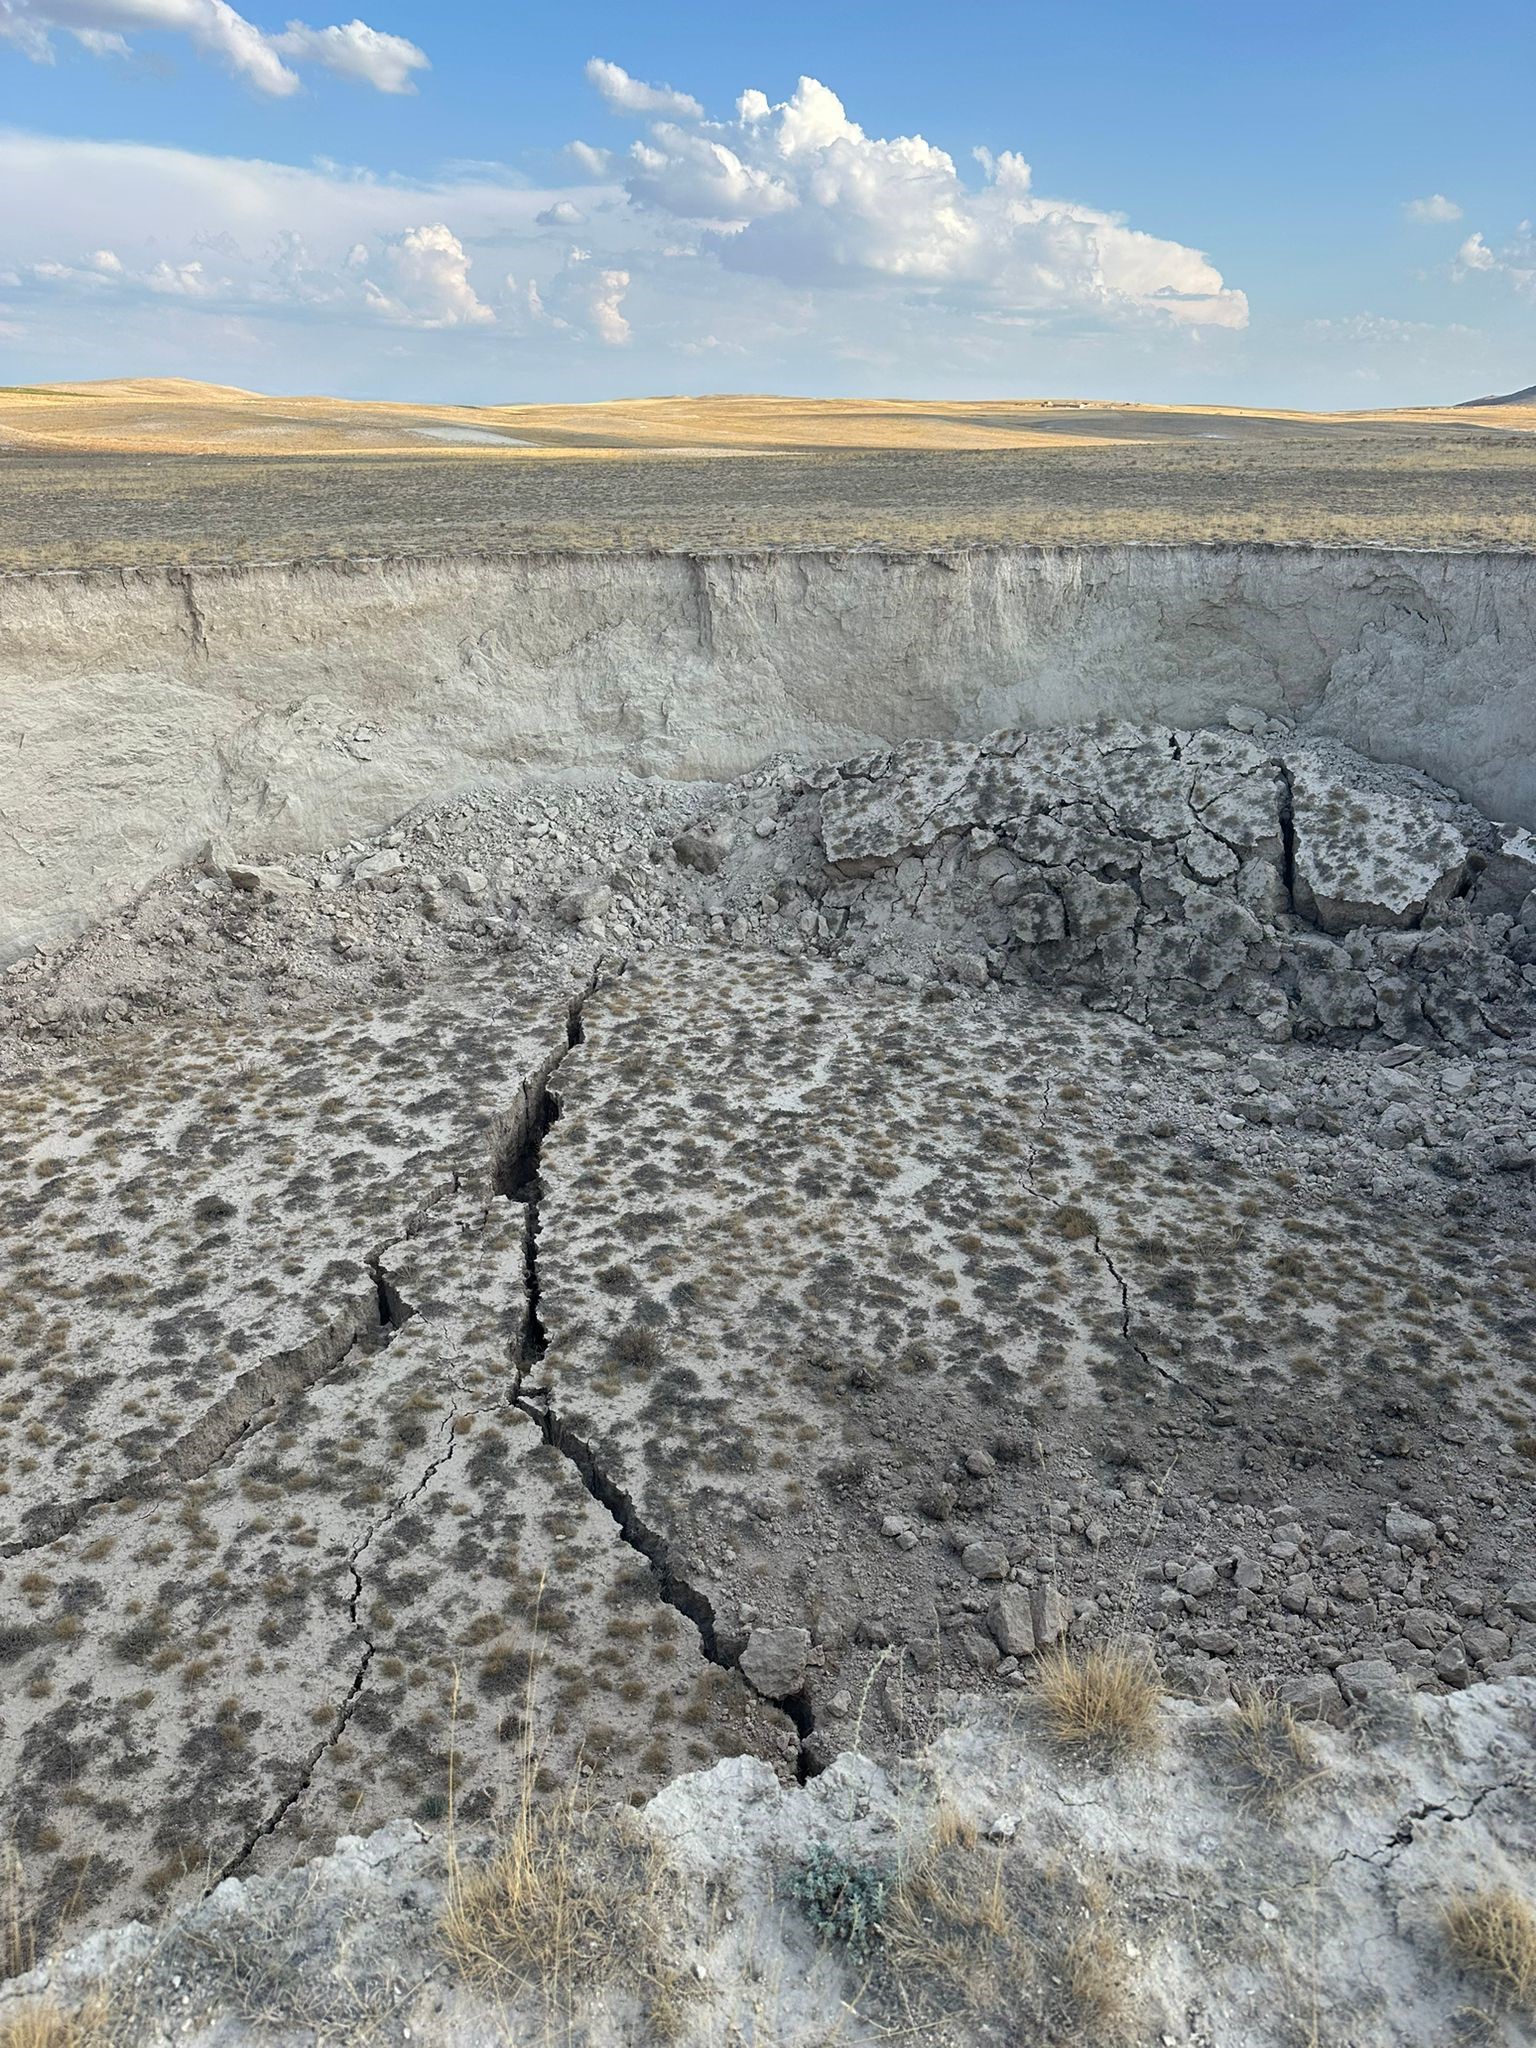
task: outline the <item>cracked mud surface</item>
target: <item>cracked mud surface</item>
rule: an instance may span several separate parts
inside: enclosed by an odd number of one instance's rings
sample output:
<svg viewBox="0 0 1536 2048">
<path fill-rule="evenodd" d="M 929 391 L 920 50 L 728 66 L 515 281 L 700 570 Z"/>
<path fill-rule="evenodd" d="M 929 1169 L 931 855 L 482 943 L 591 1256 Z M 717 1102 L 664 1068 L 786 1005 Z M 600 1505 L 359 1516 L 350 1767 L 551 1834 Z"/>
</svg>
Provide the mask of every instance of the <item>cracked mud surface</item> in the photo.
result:
<svg viewBox="0 0 1536 2048">
<path fill-rule="evenodd" d="M 48 1912 L 131 1911 L 402 1810 L 441 1817 L 455 1739 L 460 1813 L 481 1816 L 519 1749 L 533 1661 L 542 1713 L 537 1754 L 552 1785 L 583 1761 L 603 1782 L 634 1793 L 740 1747 L 792 1761 L 795 1733 L 783 1716 L 703 1657 L 691 1624 L 655 1595 L 649 1570 L 515 1400 L 529 1314 L 526 1206 L 511 1189 L 548 1070 L 567 1049 L 567 998 L 483 987 L 460 1001 L 289 1029 L 233 1084 L 239 1035 L 176 1067 L 173 1047 L 143 1047 L 132 1071 L 70 1067 L 13 1124 L 9 1178 L 19 1205 L 53 1189 L 37 1264 L 17 1276 L 37 1313 L 7 1319 L 22 1350 L 5 1355 L 11 1530 L 0 1595 L 7 1688 L 0 1732 L 7 1823 Z M 192 1273 L 196 1314 L 177 1322 L 123 1301 L 123 1271 Z M 80 1164 L 103 1095 L 123 1157 L 112 1167 Z M 131 1245 L 118 1238 L 127 1185 L 148 1210 Z M 217 1110 L 209 1143 L 185 1143 L 203 1109 L 195 1080 Z M 301 1113 L 268 1135 L 279 1097 Z"/>
<path fill-rule="evenodd" d="M 1002 1660 L 986 1621 L 999 1582 L 1063 1594 L 1082 1634 L 1145 1629 L 1193 1687 L 1224 1689 L 1230 1672 L 1301 1679 L 1394 1633 L 1392 1597 L 1376 1598 L 1386 1511 L 1410 1500 L 1437 1518 L 1397 1588 L 1408 1608 L 1436 1609 L 1450 1580 L 1494 1581 L 1531 1491 L 1519 1459 L 1497 1449 L 1529 1400 L 1531 1252 L 1511 1211 L 1508 1234 L 1457 1215 L 1432 1174 L 1388 1215 L 1358 1199 L 1345 1148 L 1299 1138 L 1260 1159 L 1226 1137 L 1208 1072 L 1126 1024 L 1038 997 L 957 1013 L 812 967 L 654 957 L 588 1003 L 586 1043 L 561 1068 L 562 1113 L 545 1143 L 540 1264 L 547 1400 L 652 1527 L 669 1531 L 675 1565 L 710 1601 L 722 1642 L 742 1644 L 755 1624 L 809 1626 L 818 1755 L 847 1734 L 851 1706 L 893 1743 L 946 1686 L 992 1681 Z M 1177 1154 L 1169 1156 L 1168 1103 L 1183 1105 Z M 1213 1583 L 1178 1586 L 1199 1555 Z M 1491 1517 L 1466 1508 L 1491 1491 Z"/>
<path fill-rule="evenodd" d="M 1536 1672 L 1536 1590 L 1521 1551 L 1533 1500 L 1532 1045 L 1524 848 L 1430 788 L 1246 737 L 1116 732 L 1090 740 L 931 747 L 706 791 L 547 788 L 438 806 L 329 864 L 178 876 L 60 960 L 9 977 L 0 1196 L 8 1261 L 0 1322 L 0 1833 L 16 1839 L 42 1917 L 100 1923 L 286 1863 L 401 1815 L 436 1826 L 456 1748 L 459 1812 L 476 1823 L 512 1781 L 526 1734 L 547 1788 L 582 1766 L 605 1791 L 640 1798 L 688 1768 L 748 1752 L 792 1784 L 858 1741 L 887 1758 L 918 1746 L 957 1695 L 1011 1699 L 1055 1638 L 1146 1637 L 1173 1688 L 1211 1698 L 1268 1679 L 1312 1717 Z"/>
</svg>

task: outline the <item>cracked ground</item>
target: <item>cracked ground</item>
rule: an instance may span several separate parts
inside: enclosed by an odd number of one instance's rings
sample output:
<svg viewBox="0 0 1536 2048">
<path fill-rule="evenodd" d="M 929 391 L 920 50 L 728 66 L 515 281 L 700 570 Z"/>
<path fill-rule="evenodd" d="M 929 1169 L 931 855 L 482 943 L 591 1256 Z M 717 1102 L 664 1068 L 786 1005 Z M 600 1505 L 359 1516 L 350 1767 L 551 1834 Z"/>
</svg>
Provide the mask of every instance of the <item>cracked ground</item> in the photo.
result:
<svg viewBox="0 0 1536 2048">
<path fill-rule="evenodd" d="M 638 1798 L 688 1767 L 751 1751 L 793 1780 L 856 1739 L 887 1754 L 923 1740 L 945 1696 L 1019 1684 L 986 1619 L 1002 1579 L 1055 1599 L 1075 1634 L 1145 1633 L 1177 1681 L 1306 1679 L 1370 1654 L 1409 1614 L 1463 1618 L 1466 1584 L 1501 1585 L 1530 1478 L 1509 1445 L 1527 1342 L 1530 1243 L 1497 1206 L 1474 1218 L 1427 1171 L 1417 1197 L 1385 1212 L 1299 1132 L 1264 1161 L 1207 1117 L 1221 1085 L 1197 1056 L 1038 990 L 931 1002 L 822 965 L 659 952 L 582 988 L 477 969 L 453 993 L 317 1020 L 169 1032 L 56 1067 L 14 1092 L 0 1169 L 10 1267 L 0 1342 L 0 1796 L 42 1919 L 115 1920 L 404 1815 L 440 1821 L 453 1775 L 460 1814 L 484 1816 L 531 1749 L 546 1789 L 585 1769 L 602 1788 Z M 736 1668 L 753 1628 L 805 1629 L 805 1676 L 774 1703 Z M 1402 1561 L 1380 1549 L 1387 1510 L 1421 1515 L 1434 1540 Z"/>
</svg>

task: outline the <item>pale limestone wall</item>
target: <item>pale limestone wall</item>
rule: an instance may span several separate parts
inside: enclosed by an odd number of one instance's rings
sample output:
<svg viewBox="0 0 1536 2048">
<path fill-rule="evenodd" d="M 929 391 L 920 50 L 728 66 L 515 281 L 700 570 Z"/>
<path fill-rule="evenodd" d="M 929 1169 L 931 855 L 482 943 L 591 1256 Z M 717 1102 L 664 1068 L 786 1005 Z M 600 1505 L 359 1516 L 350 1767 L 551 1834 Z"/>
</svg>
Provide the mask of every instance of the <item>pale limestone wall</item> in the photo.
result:
<svg viewBox="0 0 1536 2048">
<path fill-rule="evenodd" d="M 1107 715 L 1198 726 L 1239 702 L 1289 714 L 1378 758 L 1423 767 L 1496 816 L 1536 824 L 1536 557 L 1515 554 L 1125 546 L 933 554 L 540 555 L 0 575 L 0 959 L 66 937 L 216 836 L 247 855 L 314 848 L 378 828 L 419 799 L 530 770 L 632 770 L 681 778 L 734 775 L 780 749 L 839 756 L 883 740 L 1079 722 Z"/>
</svg>

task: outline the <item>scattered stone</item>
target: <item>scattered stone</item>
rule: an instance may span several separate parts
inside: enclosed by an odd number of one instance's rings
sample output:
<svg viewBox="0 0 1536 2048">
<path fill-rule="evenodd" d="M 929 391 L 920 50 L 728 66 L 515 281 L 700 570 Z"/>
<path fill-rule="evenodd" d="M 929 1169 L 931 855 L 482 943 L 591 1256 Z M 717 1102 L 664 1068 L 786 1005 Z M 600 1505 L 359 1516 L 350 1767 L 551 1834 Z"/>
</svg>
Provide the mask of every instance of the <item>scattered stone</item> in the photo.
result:
<svg viewBox="0 0 1536 2048">
<path fill-rule="evenodd" d="M 577 925 L 605 917 L 613 905 L 613 891 L 604 883 L 591 883 L 576 887 L 565 894 L 556 902 L 555 911 L 558 918 L 566 924 Z"/>
<path fill-rule="evenodd" d="M 988 1624 L 991 1635 L 1005 1656 L 1019 1658 L 1032 1656 L 1036 1648 L 1033 1611 L 1030 1593 L 1022 1589 L 1009 1589 L 997 1597 L 989 1611 Z"/>
<path fill-rule="evenodd" d="M 1394 1692 L 1401 1687 L 1402 1679 L 1396 1667 L 1384 1657 L 1339 1664 L 1333 1675 L 1345 1700 L 1352 1705 L 1366 1704 L 1380 1695 Z"/>
<path fill-rule="evenodd" d="M 1046 1646 L 1063 1640 L 1067 1634 L 1070 1618 L 1069 1610 L 1054 1585 L 1044 1584 L 1030 1589 L 1030 1601 L 1033 1635 L 1037 1646 Z"/>
<path fill-rule="evenodd" d="M 1385 1528 L 1388 1541 L 1416 1554 L 1426 1554 L 1436 1542 L 1436 1525 L 1422 1517 L 1401 1509 L 1388 1509 L 1385 1519 Z"/>
<path fill-rule="evenodd" d="M 1440 1650 L 1434 1660 L 1434 1672 L 1442 1682 L 1455 1687 L 1465 1687 L 1470 1681 L 1472 1675 L 1465 1648 L 1460 1642 L 1452 1641 Z"/>
<path fill-rule="evenodd" d="M 1282 1705 L 1289 1706 L 1300 1721 L 1340 1723 L 1345 1717 L 1345 1707 L 1340 1685 L 1333 1674 L 1325 1671 L 1292 1675 L 1279 1680 L 1275 1689 L 1276 1697 Z"/>
<path fill-rule="evenodd" d="M 405 857 L 398 848 L 385 846 L 376 852 L 361 859 L 354 866 L 352 872 L 354 881 L 366 884 L 388 879 L 401 873 L 407 865 Z"/>
<path fill-rule="evenodd" d="M 719 870 L 735 841 L 730 831 L 717 827 L 699 826 L 680 832 L 672 841 L 673 854 L 680 864 L 704 874 L 714 874 Z"/>
<path fill-rule="evenodd" d="M 974 1541 L 965 1545 L 961 1555 L 963 1568 L 974 1577 L 985 1580 L 999 1580 L 1008 1577 L 1009 1559 L 1006 1551 L 1001 1545 L 982 1541 Z"/>
<path fill-rule="evenodd" d="M 811 1636 L 807 1629 L 795 1625 L 752 1628 L 739 1660 L 741 1671 L 755 1691 L 771 1701 L 797 1694 L 804 1686 L 811 1646 Z"/>
<path fill-rule="evenodd" d="M 306 894 L 310 892 L 310 883 L 279 866 L 237 863 L 229 864 L 225 871 L 232 886 L 243 893 L 277 896 Z"/>
</svg>

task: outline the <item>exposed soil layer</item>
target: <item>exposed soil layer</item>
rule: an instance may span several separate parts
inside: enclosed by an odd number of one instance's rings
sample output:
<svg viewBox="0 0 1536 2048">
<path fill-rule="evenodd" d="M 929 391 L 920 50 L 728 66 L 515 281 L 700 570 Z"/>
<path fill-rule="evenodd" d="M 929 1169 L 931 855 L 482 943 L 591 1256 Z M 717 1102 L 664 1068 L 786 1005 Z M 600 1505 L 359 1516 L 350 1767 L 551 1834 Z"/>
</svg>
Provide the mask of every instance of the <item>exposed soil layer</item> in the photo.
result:
<svg viewBox="0 0 1536 2048">
<path fill-rule="evenodd" d="M 742 775 L 783 749 L 831 762 L 870 747 L 1123 718 L 1186 729 L 1225 724 L 1235 706 L 1437 777 L 1494 819 L 1536 825 L 1536 555 L 1208 545 L 935 551 L 488 554 L 0 575 L 0 693 L 15 711 L 0 818 L 0 962 L 67 939 L 211 842 L 252 860 L 310 852 L 386 826 L 410 804 L 525 775 L 637 773 L 669 781 Z"/>
</svg>

